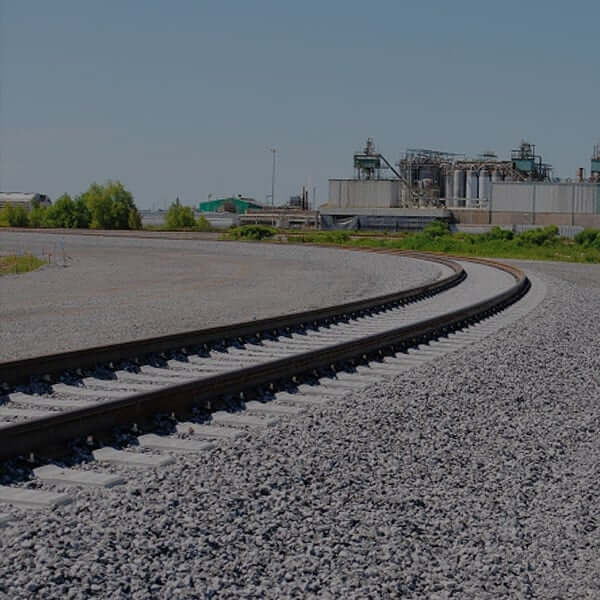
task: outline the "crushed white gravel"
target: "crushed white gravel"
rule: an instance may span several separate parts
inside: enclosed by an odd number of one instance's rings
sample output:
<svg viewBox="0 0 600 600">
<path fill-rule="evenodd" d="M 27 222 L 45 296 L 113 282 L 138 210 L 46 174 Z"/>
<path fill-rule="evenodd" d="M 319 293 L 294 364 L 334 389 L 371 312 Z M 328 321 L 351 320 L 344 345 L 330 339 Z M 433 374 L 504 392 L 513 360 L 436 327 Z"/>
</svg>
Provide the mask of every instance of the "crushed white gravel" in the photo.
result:
<svg viewBox="0 0 600 600">
<path fill-rule="evenodd" d="M 327 248 L 185 240 L 23 233 L 0 231 L 0 253 L 52 253 L 57 263 L 27 274 L 0 276 L 0 361 L 9 360 L 244 321 L 335 304 L 415 286 L 440 276 L 440 267 L 423 261 Z M 62 268 L 63 246 L 67 266 Z"/>
<path fill-rule="evenodd" d="M 591 598 L 600 597 L 598 517 L 600 446 L 600 362 L 599 343 L 600 269 L 595 266 L 569 266 L 568 282 L 555 276 L 560 268 L 537 264 L 530 267 L 547 284 L 548 296 L 529 316 L 483 341 L 446 357 L 443 362 L 418 367 L 364 393 L 346 396 L 231 443 L 224 442 L 200 457 L 183 456 L 153 476 L 132 471 L 127 486 L 107 491 L 80 491 L 74 504 L 43 515 L 14 510 L 0 538 L 0 593 L 9 598 L 370 598 Z"/>
</svg>

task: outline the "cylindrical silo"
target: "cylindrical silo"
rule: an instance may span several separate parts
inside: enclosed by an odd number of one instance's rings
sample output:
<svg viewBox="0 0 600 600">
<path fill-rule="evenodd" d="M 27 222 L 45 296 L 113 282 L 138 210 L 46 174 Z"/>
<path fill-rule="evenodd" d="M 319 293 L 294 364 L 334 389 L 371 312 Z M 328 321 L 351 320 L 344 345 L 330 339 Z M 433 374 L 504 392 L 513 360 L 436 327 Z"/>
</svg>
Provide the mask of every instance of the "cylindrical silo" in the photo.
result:
<svg viewBox="0 0 600 600">
<path fill-rule="evenodd" d="M 489 171 L 485 167 L 479 171 L 479 189 L 478 196 L 481 202 L 480 203 L 489 201 L 490 196 L 491 180 Z"/>
<path fill-rule="evenodd" d="M 492 172 L 492 182 L 495 183 L 500 182 L 504 179 L 503 178 L 502 172 L 495 168 Z"/>
<path fill-rule="evenodd" d="M 477 199 L 478 182 L 476 170 L 470 169 L 466 172 L 466 189 L 465 193 L 466 201 L 466 206 L 471 207 L 476 204 L 475 200 Z"/>
<path fill-rule="evenodd" d="M 454 192 L 454 198 L 465 198 L 465 174 L 464 170 L 460 169 L 456 169 L 454 172 L 454 182 L 453 186 Z"/>
<path fill-rule="evenodd" d="M 452 173 L 448 172 L 445 177 L 445 190 L 446 206 L 454 206 L 454 176 Z"/>
</svg>

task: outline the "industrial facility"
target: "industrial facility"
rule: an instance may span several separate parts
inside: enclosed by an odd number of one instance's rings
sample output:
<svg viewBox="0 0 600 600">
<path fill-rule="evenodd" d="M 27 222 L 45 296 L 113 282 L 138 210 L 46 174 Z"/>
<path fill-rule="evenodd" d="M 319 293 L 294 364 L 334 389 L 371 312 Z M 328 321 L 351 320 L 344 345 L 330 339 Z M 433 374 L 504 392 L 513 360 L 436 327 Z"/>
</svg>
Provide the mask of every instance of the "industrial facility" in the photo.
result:
<svg viewBox="0 0 600 600">
<path fill-rule="evenodd" d="M 239 214 L 244 214 L 250 209 L 259 210 L 263 208 L 263 206 L 251 198 L 244 197 L 240 195 L 201 202 L 198 205 L 196 210 L 201 213 L 221 213 L 223 212 Z"/>
<path fill-rule="evenodd" d="M 462 154 L 426 149 L 408 149 L 394 165 L 376 150 L 373 140 L 369 138 L 363 150 L 353 155 L 354 179 L 330 179 L 328 202 L 320 207 L 322 228 L 384 229 L 407 230 L 421 228 L 433 219 L 441 219 L 453 223 L 480 225 L 520 225 L 553 224 L 575 227 L 600 226 L 600 146 L 595 147 L 592 155 L 590 177 L 586 181 L 581 168 L 576 182 L 561 182 L 552 178 L 552 168 L 537 151 L 534 144 L 523 140 L 505 160 L 489 150 L 474 158 Z"/>
<path fill-rule="evenodd" d="M 512 150 L 510 160 L 500 160 L 494 152 L 488 151 L 475 158 L 468 158 L 464 155 L 424 149 L 409 149 L 398 163 L 399 170 L 410 186 L 418 189 L 421 195 L 428 199 L 429 203 L 461 207 L 485 207 L 489 201 L 491 192 L 491 183 L 503 181 L 551 181 L 552 166 L 544 162 L 542 157 L 536 153 L 535 145 L 522 141 L 518 148 Z"/>
<path fill-rule="evenodd" d="M 29 210 L 36 204 L 40 206 L 50 206 L 51 204 L 50 198 L 46 194 L 36 193 L 6 192 L 0 192 L 0 209 L 8 205 L 17 206 L 21 206 Z"/>
<path fill-rule="evenodd" d="M 594 146 L 593 152 L 591 160 L 591 180 L 594 182 L 600 182 L 600 144 Z"/>
</svg>

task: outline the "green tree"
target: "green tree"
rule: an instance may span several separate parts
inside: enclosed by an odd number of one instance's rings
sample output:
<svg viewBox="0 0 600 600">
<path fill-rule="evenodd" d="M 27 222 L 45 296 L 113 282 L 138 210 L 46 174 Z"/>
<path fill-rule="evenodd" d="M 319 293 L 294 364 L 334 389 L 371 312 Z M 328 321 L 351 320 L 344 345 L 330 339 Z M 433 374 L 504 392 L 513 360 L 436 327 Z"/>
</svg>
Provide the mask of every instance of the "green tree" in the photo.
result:
<svg viewBox="0 0 600 600">
<path fill-rule="evenodd" d="M 142 229 L 142 219 L 140 214 L 137 209 L 130 209 L 128 215 L 128 228 L 131 230 L 137 230 Z"/>
<path fill-rule="evenodd" d="M 81 196 L 81 200 L 85 203 L 90 215 L 90 227 L 96 229 L 129 229 L 141 227 L 141 217 L 134 202 L 132 194 L 118 181 L 108 181 L 104 186 L 93 182 Z"/>
<path fill-rule="evenodd" d="M 50 227 L 69 228 L 88 228 L 90 220 L 90 214 L 85 203 L 79 198 L 73 200 L 69 194 L 63 194 L 49 207 L 44 211 L 40 211 L 41 222 L 42 226 Z"/>
<path fill-rule="evenodd" d="M 27 227 L 29 223 L 28 212 L 22 205 L 7 204 L 0 212 L 0 222 L 12 227 Z"/>
<path fill-rule="evenodd" d="M 183 206 L 176 202 L 171 204 L 167 212 L 165 222 L 167 228 L 172 229 L 191 228 L 195 226 L 196 222 L 194 216 L 193 209 L 188 206 Z"/>
<path fill-rule="evenodd" d="M 48 227 L 58 227 L 56 228 L 69 227 L 70 222 L 73 211 L 73 201 L 69 194 L 63 194 L 48 208 L 44 216 L 44 225 Z"/>
<path fill-rule="evenodd" d="M 213 228 L 208 220 L 203 215 L 199 215 L 196 220 L 195 227 L 194 225 L 195 230 L 202 232 L 206 232 L 213 231 Z"/>
<path fill-rule="evenodd" d="M 39 206 L 39 201 L 35 207 L 32 202 L 32 208 L 29 213 L 29 226 L 38 228 L 45 226 L 46 214 L 48 209 L 44 206 Z"/>
<path fill-rule="evenodd" d="M 90 212 L 85 202 L 81 197 L 77 197 L 74 202 L 73 221 L 73 227 L 78 228 L 89 228 L 90 224 L 91 218 Z"/>
</svg>

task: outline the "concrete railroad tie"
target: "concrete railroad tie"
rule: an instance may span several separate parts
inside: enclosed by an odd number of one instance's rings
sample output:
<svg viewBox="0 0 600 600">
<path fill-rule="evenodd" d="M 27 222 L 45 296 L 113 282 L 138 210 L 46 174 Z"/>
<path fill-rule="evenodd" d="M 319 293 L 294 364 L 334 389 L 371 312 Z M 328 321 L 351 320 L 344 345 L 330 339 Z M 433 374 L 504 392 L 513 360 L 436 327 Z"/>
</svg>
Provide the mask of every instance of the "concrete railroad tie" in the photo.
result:
<svg viewBox="0 0 600 600">
<path fill-rule="evenodd" d="M 53 407 L 64 409 L 79 408 L 89 406 L 95 403 L 86 402 L 82 400 L 72 400 L 51 398 L 17 392 L 8 395 L 8 398 L 12 403 L 29 405 L 43 408 L 46 407 L 52 408 Z"/>
<path fill-rule="evenodd" d="M 10 515 L 8 515 L 0 513 L 0 528 L 6 526 L 12 519 Z"/>
<path fill-rule="evenodd" d="M 246 431 L 229 427 L 212 426 L 187 422 L 177 423 L 176 429 L 178 433 L 187 434 L 192 434 L 201 438 L 214 439 L 228 439 L 232 440 L 249 434 Z"/>
<path fill-rule="evenodd" d="M 65 494 L 59 494 L 36 489 L 16 488 L 0 486 L 0 503 L 6 503 L 25 508 L 40 509 L 51 508 L 71 503 L 73 498 Z"/>
<path fill-rule="evenodd" d="M 264 427 L 272 424 L 278 422 L 278 418 L 262 418 L 245 414 L 246 413 L 229 413 L 222 411 L 213 413 L 212 418 L 213 423 L 225 425 L 239 425 L 253 427 Z"/>
<path fill-rule="evenodd" d="M 104 447 L 92 452 L 95 460 L 109 464 L 115 464 L 138 468 L 157 468 L 175 463 L 175 459 L 171 456 L 167 456 L 138 453 L 119 450 L 109 447 Z"/>
<path fill-rule="evenodd" d="M 330 399 L 325 397 L 320 397 L 317 395 L 304 395 L 300 392 L 296 393 L 282 392 L 276 392 L 274 395 L 276 400 L 278 400 L 309 407 L 318 407 L 327 405 L 330 401 Z"/>
<path fill-rule="evenodd" d="M 53 465 L 47 465 L 34 469 L 34 475 L 41 480 L 52 483 L 66 485 L 71 485 L 88 487 L 109 488 L 126 483 L 123 478 L 115 475 L 90 471 L 81 471 L 74 469 L 63 468 Z"/>
<path fill-rule="evenodd" d="M 15 408 L 2 406 L 0 409 L 0 417 L 18 417 L 30 419 L 40 418 L 56 414 L 59 414 L 54 411 L 48 411 L 32 409 L 20 408 Z"/>
<path fill-rule="evenodd" d="M 138 439 L 140 446 L 147 448 L 162 450 L 180 453 L 193 453 L 202 452 L 213 448 L 214 444 L 206 442 L 200 442 L 192 440 L 175 438 L 166 436 L 161 436 L 154 434 L 140 435 Z"/>
<path fill-rule="evenodd" d="M 245 406 L 247 411 L 280 416 L 293 416 L 298 415 L 304 412 L 304 408 L 280 405 L 255 401 L 249 401 Z"/>
</svg>

